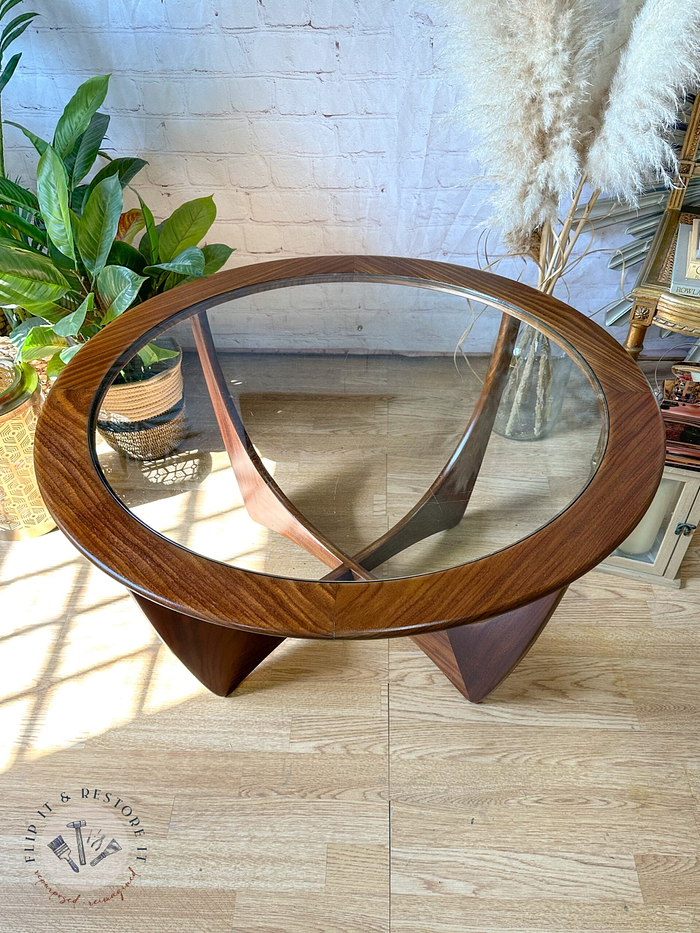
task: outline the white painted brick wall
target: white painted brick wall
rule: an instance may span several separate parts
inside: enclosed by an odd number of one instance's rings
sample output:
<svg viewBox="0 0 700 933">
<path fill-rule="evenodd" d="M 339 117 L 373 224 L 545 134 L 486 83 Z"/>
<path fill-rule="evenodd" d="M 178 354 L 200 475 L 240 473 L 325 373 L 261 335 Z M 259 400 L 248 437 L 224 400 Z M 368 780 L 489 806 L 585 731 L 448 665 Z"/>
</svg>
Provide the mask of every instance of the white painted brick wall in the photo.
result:
<svg viewBox="0 0 700 933">
<path fill-rule="evenodd" d="M 67 0 L 33 0 L 41 16 L 20 41 L 26 55 L 5 96 L 5 116 L 48 136 L 63 105 L 81 81 L 97 73 L 113 73 L 107 106 L 112 118 L 108 139 L 117 153 L 143 156 L 150 164 L 138 179 L 138 187 L 159 218 L 186 199 L 214 193 L 219 212 L 213 235 L 235 247 L 232 265 L 274 257 L 358 251 L 435 258 L 473 265 L 482 221 L 489 215 L 484 186 L 472 183 L 480 172 L 470 155 L 470 139 L 449 117 L 458 93 L 443 71 L 439 51 L 444 23 L 426 0 Z M 570 302 L 590 314 L 616 295 L 619 277 L 605 268 L 607 256 L 595 256 L 572 276 Z M 35 156 L 18 130 L 7 127 L 9 172 L 25 176 L 32 171 Z M 484 327 L 482 343 L 488 342 L 491 327 Z"/>
</svg>

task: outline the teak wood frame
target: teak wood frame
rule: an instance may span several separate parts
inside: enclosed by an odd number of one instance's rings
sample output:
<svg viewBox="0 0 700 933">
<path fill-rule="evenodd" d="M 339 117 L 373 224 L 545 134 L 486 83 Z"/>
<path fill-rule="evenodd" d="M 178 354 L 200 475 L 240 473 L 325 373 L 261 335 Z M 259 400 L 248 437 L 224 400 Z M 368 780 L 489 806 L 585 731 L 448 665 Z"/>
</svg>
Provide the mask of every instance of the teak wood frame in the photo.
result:
<svg viewBox="0 0 700 933">
<path fill-rule="evenodd" d="M 259 264 L 228 271 L 168 292 L 130 310 L 82 348 L 54 385 L 37 429 L 36 469 L 42 492 L 59 526 L 85 555 L 131 590 L 162 638 L 205 685 L 226 696 L 284 637 L 351 638 L 410 635 L 470 700 L 481 700 L 517 663 L 539 635 L 569 583 L 596 565 L 626 537 L 649 506 L 663 469 L 664 434 L 657 406 L 641 373 L 617 343 L 596 325 L 558 300 L 499 276 L 442 263 L 385 257 L 320 257 Z M 354 557 L 342 554 L 298 513 L 259 464 L 234 405 L 221 381 L 204 314 L 210 307 L 252 292 L 290 284 L 361 280 L 427 287 L 466 294 L 505 313 L 487 384 L 459 447 L 424 498 L 387 534 Z M 109 489 L 95 458 L 93 439 L 95 416 L 111 378 L 137 349 L 183 316 L 191 318 L 217 416 L 246 504 L 257 520 L 297 541 L 334 569 L 321 581 L 283 579 L 249 572 L 199 556 L 158 535 L 135 518 Z M 566 344 L 598 392 L 607 422 L 607 441 L 598 468 L 585 490 L 565 511 L 528 537 L 496 553 L 458 567 L 404 579 L 373 580 L 371 569 L 414 541 L 439 530 L 431 502 L 439 495 L 454 524 L 464 512 L 489 437 L 516 328 L 513 319 L 533 322 L 549 336 Z"/>
</svg>

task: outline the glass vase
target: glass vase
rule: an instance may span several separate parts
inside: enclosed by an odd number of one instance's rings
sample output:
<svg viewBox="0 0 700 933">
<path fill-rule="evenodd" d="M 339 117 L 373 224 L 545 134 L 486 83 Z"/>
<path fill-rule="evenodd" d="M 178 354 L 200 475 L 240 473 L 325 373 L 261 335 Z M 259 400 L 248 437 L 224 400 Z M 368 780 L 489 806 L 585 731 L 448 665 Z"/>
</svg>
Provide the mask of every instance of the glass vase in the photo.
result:
<svg viewBox="0 0 700 933">
<path fill-rule="evenodd" d="M 516 343 L 494 427 L 496 433 L 509 439 L 531 441 L 545 438 L 553 431 L 560 416 L 571 369 L 572 360 L 560 347 L 550 341 L 546 335 L 527 324 L 523 324 Z"/>
</svg>

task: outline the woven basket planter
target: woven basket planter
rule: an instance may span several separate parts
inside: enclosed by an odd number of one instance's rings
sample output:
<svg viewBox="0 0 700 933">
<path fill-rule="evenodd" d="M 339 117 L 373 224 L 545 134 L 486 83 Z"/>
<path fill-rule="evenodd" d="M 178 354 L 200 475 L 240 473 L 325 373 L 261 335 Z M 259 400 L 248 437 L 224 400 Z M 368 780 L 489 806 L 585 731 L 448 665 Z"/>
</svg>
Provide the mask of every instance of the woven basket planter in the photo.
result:
<svg viewBox="0 0 700 933">
<path fill-rule="evenodd" d="M 183 393 L 182 358 L 181 353 L 169 368 L 146 379 L 134 382 L 112 385 L 105 395 L 98 417 L 97 425 L 100 433 L 112 448 L 132 458 L 145 461 L 162 459 L 172 453 L 185 435 L 185 409 Z"/>
</svg>

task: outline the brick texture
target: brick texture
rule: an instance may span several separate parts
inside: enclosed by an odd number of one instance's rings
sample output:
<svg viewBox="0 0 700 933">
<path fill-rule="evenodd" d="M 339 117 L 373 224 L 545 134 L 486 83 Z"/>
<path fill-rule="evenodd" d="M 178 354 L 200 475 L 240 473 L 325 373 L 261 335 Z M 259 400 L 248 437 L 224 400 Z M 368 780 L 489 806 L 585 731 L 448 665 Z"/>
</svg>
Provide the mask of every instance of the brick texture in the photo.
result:
<svg viewBox="0 0 700 933">
<path fill-rule="evenodd" d="M 488 217 L 488 190 L 470 153 L 472 140 L 449 116 L 459 95 L 440 55 L 446 25 L 438 9 L 410 0 L 72 0 L 66 3 L 36 0 L 31 7 L 42 14 L 18 44 L 26 54 L 3 98 L 5 118 L 23 123 L 44 137 L 51 133 L 60 110 L 80 82 L 91 75 L 109 72 L 113 75 L 106 106 L 112 118 L 108 139 L 116 154 L 140 155 L 150 163 L 136 183 L 159 219 L 187 198 L 213 194 L 219 210 L 215 234 L 236 248 L 231 265 L 272 257 L 358 251 L 436 258 L 473 266 L 483 221 Z M 570 302 L 590 314 L 617 296 L 620 278 L 606 269 L 607 255 L 596 255 L 576 270 L 570 281 Z M 36 160 L 24 137 L 11 126 L 5 130 L 9 174 L 26 175 Z M 511 265 L 498 270 L 515 275 L 520 270 Z M 490 251 L 498 253 L 496 236 L 491 237 Z"/>
</svg>

